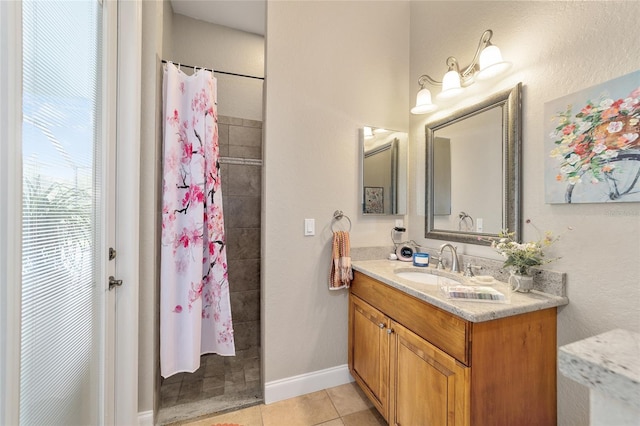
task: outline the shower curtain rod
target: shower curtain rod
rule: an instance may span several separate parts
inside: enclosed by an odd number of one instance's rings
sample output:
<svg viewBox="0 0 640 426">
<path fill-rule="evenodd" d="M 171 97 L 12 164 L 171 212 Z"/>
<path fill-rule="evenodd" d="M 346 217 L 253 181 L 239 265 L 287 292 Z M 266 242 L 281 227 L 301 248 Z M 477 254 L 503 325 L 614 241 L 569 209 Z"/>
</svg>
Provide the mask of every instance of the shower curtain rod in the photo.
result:
<svg viewBox="0 0 640 426">
<path fill-rule="evenodd" d="M 179 66 L 180 67 L 185 67 L 193 69 L 202 69 L 209 70 L 215 73 L 229 75 L 242 77 L 256 79 L 260 80 L 264 80 L 264 77 L 259 77 L 250 75 L 235 73 L 216 70 L 210 69 L 212 68 L 200 67 L 195 67 L 193 66 L 180 63 L 176 63 L 172 61 L 168 61 L 163 59 L 162 64 L 170 62 L 175 64 Z"/>
</svg>

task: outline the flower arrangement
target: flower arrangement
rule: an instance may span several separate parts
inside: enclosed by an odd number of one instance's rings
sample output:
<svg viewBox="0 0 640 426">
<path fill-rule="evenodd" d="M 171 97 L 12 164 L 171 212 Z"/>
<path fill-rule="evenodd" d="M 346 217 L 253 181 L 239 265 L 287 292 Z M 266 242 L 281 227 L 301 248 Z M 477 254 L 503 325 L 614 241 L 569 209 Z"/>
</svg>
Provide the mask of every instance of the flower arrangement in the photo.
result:
<svg viewBox="0 0 640 426">
<path fill-rule="evenodd" d="M 598 103 L 589 102 L 574 116 L 571 104 L 564 113 L 559 113 L 554 117 L 558 124 L 550 136 L 556 146 L 550 153 L 550 157 L 560 160 L 559 172 L 555 179 L 559 181 L 566 181 L 572 185 L 582 182 L 582 176 L 587 172 L 591 172 L 591 183 L 597 183 L 603 181 L 611 174 L 616 167 L 615 162 L 621 153 L 628 150 L 640 148 L 640 87 L 631 92 L 626 98 L 616 100 L 609 98 L 603 99 Z"/>
<path fill-rule="evenodd" d="M 545 250 L 554 243 L 560 239 L 560 235 L 555 235 L 550 231 L 546 231 L 543 237 L 536 241 L 518 243 L 514 238 L 514 232 L 508 232 L 508 230 L 504 230 L 499 233 L 497 238 L 492 238 L 488 240 L 493 248 L 505 258 L 504 266 L 512 268 L 515 273 L 522 275 L 529 275 L 531 267 L 549 263 L 559 258 L 549 259 L 545 259 Z M 531 225 L 531 220 L 527 219 L 526 223 Z"/>
</svg>

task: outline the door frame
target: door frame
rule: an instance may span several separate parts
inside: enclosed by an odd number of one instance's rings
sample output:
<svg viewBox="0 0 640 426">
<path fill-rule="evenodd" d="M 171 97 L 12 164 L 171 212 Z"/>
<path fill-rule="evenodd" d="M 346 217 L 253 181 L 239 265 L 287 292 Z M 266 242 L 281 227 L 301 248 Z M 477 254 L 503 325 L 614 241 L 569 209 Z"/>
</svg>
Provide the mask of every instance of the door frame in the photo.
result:
<svg viewBox="0 0 640 426">
<path fill-rule="evenodd" d="M 15 391 L 20 380 L 20 350 L 21 292 L 19 286 L 9 284 L 21 282 L 21 240 L 22 192 L 21 171 L 22 157 L 20 145 L 9 141 L 21 140 L 21 113 L 22 109 L 21 86 L 14 84 L 17 79 L 22 80 L 22 53 L 18 38 L 21 33 L 21 9 L 18 2 L 0 1 L 0 55 L 3 59 L 0 63 L 0 424 L 19 424 L 19 393 Z"/>
<path fill-rule="evenodd" d="M 116 241 L 120 242 L 117 248 L 119 254 L 115 269 L 116 276 L 124 281 L 124 285 L 108 297 L 115 297 L 115 325 L 110 332 L 115 350 L 114 359 L 105 361 L 114 365 L 113 376 L 106 379 L 104 401 L 114 401 L 104 405 L 103 420 L 106 424 L 138 424 L 138 296 L 139 268 L 140 121 L 141 51 L 141 1 L 102 0 L 112 7 L 117 6 L 117 87 L 109 90 L 117 90 L 116 121 Z M 21 140 L 22 85 L 14 83 L 22 80 L 21 21 L 21 8 L 19 2 L 0 1 L 0 57 L 5 58 L 0 63 L 0 424 L 19 424 L 19 390 L 21 298 L 20 289 L 15 283 L 21 282 L 21 213 L 22 195 L 21 168 L 22 161 L 20 144 L 8 142 Z"/>
<path fill-rule="evenodd" d="M 140 181 L 140 139 L 141 105 L 142 7 L 141 0 L 118 1 L 118 58 L 117 73 L 118 77 L 116 117 L 117 121 L 117 134 L 116 153 L 117 165 L 116 188 L 117 192 L 116 209 L 116 234 L 117 248 L 116 277 L 123 280 L 123 286 L 116 289 L 115 354 L 115 377 L 114 388 L 115 414 L 114 421 L 115 425 L 126 424 L 138 424 L 138 385 L 139 259 Z"/>
</svg>

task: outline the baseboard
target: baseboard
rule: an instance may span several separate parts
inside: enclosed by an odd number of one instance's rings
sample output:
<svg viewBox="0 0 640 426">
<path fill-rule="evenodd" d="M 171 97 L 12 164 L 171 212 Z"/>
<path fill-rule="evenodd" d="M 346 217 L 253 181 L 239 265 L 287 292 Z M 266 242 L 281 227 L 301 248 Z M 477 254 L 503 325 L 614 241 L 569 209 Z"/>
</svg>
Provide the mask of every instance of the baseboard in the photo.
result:
<svg viewBox="0 0 640 426">
<path fill-rule="evenodd" d="M 153 412 L 154 411 L 150 410 L 149 411 L 141 412 L 138 413 L 138 425 L 141 426 L 154 426 L 153 416 Z"/>
<path fill-rule="evenodd" d="M 348 370 L 347 364 L 330 368 L 265 383 L 264 402 L 268 404 L 298 396 L 349 383 L 354 381 Z"/>
</svg>

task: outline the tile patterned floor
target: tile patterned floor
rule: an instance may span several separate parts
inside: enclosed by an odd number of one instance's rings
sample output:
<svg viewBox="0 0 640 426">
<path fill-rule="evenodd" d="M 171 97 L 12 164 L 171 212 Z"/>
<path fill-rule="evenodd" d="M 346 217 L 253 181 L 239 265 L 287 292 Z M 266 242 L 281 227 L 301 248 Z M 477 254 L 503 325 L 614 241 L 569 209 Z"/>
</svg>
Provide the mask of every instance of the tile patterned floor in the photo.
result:
<svg viewBox="0 0 640 426">
<path fill-rule="evenodd" d="M 224 357 L 214 354 L 201 356 L 201 366 L 195 373 L 180 373 L 163 380 L 160 392 L 160 410 L 158 414 L 158 424 L 166 424 L 207 414 L 262 403 L 259 351 L 255 350 L 238 351 L 235 357 Z"/>
<path fill-rule="evenodd" d="M 265 426 L 382 426 L 387 424 L 355 383 L 340 386 L 290 399 L 267 405 L 262 404 L 223 414 L 203 418 L 189 422 L 175 423 L 175 425 L 190 426 L 214 426 L 218 425 Z"/>
</svg>

